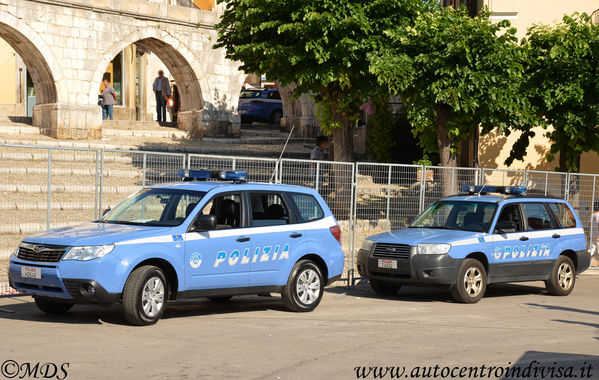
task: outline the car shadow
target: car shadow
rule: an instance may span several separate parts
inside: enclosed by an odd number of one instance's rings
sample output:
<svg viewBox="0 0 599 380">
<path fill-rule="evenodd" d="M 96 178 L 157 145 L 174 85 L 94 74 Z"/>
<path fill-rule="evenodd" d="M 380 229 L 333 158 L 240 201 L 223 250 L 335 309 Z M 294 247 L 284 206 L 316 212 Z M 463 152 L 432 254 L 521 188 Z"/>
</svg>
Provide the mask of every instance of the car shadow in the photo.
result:
<svg viewBox="0 0 599 380">
<path fill-rule="evenodd" d="M 344 287 L 328 288 L 327 291 L 337 294 L 343 294 L 354 297 L 364 297 L 380 299 L 388 299 L 417 302 L 453 302 L 448 286 L 430 287 L 406 286 L 402 286 L 397 294 L 390 296 L 384 296 L 376 294 L 370 287 L 367 280 L 361 280 L 353 288 Z M 492 284 L 488 286 L 484 297 L 488 298 L 542 294 L 546 293 L 544 285 L 528 284 L 519 284 L 508 283 L 504 284 Z"/>
<path fill-rule="evenodd" d="M 0 306 L 0 320 L 19 320 L 46 323 L 91 324 L 98 324 L 129 325 L 123 315 L 122 305 L 118 304 L 107 307 L 96 305 L 75 305 L 67 314 L 48 314 L 39 310 L 31 298 L 20 296 L 4 298 L 14 302 L 3 302 Z M 183 317 L 213 315 L 220 315 L 236 313 L 269 310 L 284 312 L 290 312 L 284 306 L 280 297 L 274 296 L 270 297 L 258 296 L 239 296 L 227 301 L 212 301 L 205 299 L 174 301 L 169 302 L 162 319 L 170 319 Z"/>
</svg>

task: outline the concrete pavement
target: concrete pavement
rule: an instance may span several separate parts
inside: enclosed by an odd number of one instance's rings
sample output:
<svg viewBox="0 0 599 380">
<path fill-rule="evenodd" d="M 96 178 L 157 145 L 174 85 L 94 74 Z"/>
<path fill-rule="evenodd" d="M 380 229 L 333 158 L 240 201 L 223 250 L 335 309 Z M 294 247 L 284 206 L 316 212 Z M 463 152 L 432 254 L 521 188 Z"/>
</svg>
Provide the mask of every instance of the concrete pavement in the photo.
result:
<svg viewBox="0 0 599 380">
<path fill-rule="evenodd" d="M 569 297 L 553 297 L 546 294 L 542 283 L 493 285 L 479 304 L 471 305 L 453 303 L 445 290 L 430 288 L 405 288 L 395 297 L 386 299 L 373 295 L 368 286 L 360 285 L 350 291 L 343 287 L 329 288 L 317 310 L 311 313 L 292 313 L 284 310 L 279 297 L 237 297 L 225 304 L 205 301 L 170 304 L 163 320 L 154 326 L 137 328 L 126 324 L 119 307 L 76 306 L 65 316 L 48 316 L 39 312 L 29 297 L 0 298 L 0 361 L 68 363 L 68 379 L 196 379 L 200 378 L 287 379 L 356 379 L 355 368 L 363 366 L 407 366 L 407 375 L 413 366 L 496 366 L 509 367 L 515 363 L 525 366 L 533 360 L 571 364 L 578 368 L 585 363 L 592 364 L 594 377 L 599 379 L 599 355 L 599 334 L 599 275 L 581 275 L 574 291 Z"/>
</svg>

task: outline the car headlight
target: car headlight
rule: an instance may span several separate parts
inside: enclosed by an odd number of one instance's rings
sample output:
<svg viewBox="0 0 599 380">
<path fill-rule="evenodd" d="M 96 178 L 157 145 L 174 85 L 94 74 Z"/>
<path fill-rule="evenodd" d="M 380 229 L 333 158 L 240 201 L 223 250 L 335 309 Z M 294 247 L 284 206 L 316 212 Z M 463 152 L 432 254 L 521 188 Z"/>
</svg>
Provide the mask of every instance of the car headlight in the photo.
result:
<svg viewBox="0 0 599 380">
<path fill-rule="evenodd" d="M 375 242 L 373 240 L 369 239 L 365 239 L 362 244 L 360 249 L 363 250 L 370 251 L 372 248 Z"/>
<path fill-rule="evenodd" d="M 114 249 L 115 245 L 105 245 L 101 246 L 87 246 L 73 247 L 69 248 L 62 260 L 70 260 L 87 261 L 103 257 Z"/>
<path fill-rule="evenodd" d="M 418 246 L 417 253 L 421 255 L 440 255 L 448 253 L 452 245 L 448 244 L 418 244 Z"/>
</svg>

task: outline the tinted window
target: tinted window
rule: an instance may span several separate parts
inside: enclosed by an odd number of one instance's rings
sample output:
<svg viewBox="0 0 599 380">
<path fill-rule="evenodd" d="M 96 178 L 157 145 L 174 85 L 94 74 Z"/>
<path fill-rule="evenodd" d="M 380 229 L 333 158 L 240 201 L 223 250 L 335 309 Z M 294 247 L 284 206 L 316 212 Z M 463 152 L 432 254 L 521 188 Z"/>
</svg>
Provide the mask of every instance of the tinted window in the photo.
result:
<svg viewBox="0 0 599 380">
<path fill-rule="evenodd" d="M 277 91 L 273 91 L 268 94 L 268 98 L 271 99 L 277 99 L 277 100 L 281 99 L 280 93 Z"/>
<path fill-rule="evenodd" d="M 549 206 L 559 224 L 560 224 L 561 228 L 572 228 L 576 227 L 576 221 L 574 216 L 569 208 L 566 204 L 562 203 L 549 203 Z"/>
<path fill-rule="evenodd" d="M 245 91 L 241 92 L 240 97 L 241 99 L 256 98 L 260 97 L 261 93 L 261 91 L 253 91 L 249 90 L 251 91 Z"/>
<path fill-rule="evenodd" d="M 523 203 L 522 205 L 527 222 L 528 231 L 552 229 L 555 228 L 552 221 L 548 211 L 544 204 L 540 203 Z"/>
<path fill-rule="evenodd" d="M 283 201 L 280 195 L 269 193 L 250 193 L 252 212 L 252 226 L 256 227 L 265 226 L 282 225 L 290 223 L 288 210 Z"/>
<path fill-rule="evenodd" d="M 501 212 L 496 225 L 497 229 L 503 222 L 513 222 L 515 226 L 515 230 L 504 230 L 501 232 L 516 232 L 524 230 L 524 224 L 519 205 L 517 204 L 510 204 L 505 206 L 504 206 Z"/>
<path fill-rule="evenodd" d="M 316 220 L 324 218 L 324 213 L 317 200 L 313 196 L 305 194 L 299 194 L 290 194 L 292 199 L 300 213 L 301 222 L 307 222 Z"/>
<path fill-rule="evenodd" d="M 226 194 L 228 195 L 217 196 L 210 200 L 203 208 L 200 214 L 216 216 L 217 222 L 217 230 L 239 228 L 241 220 L 241 194 Z"/>
</svg>

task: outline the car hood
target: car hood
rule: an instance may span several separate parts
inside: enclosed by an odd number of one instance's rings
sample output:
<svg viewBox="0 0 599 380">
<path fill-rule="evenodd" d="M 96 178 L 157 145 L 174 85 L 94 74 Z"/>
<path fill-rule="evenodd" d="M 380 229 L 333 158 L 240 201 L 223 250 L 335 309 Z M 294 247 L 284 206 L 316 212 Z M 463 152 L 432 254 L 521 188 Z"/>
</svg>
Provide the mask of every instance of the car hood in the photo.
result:
<svg viewBox="0 0 599 380">
<path fill-rule="evenodd" d="M 71 246 L 92 245 L 100 245 L 111 244 L 133 239 L 152 234 L 162 234 L 171 229 L 170 227 L 153 227 L 103 223 L 87 223 L 81 225 L 51 229 L 28 236 L 24 241 L 33 243 L 63 245 Z"/>
<path fill-rule="evenodd" d="M 397 230 L 372 236 L 368 238 L 377 242 L 385 243 L 408 244 L 413 246 L 422 243 L 450 243 L 461 240 L 481 236 L 485 234 L 471 231 L 450 230 L 423 228 L 406 228 L 401 230 Z"/>
</svg>

